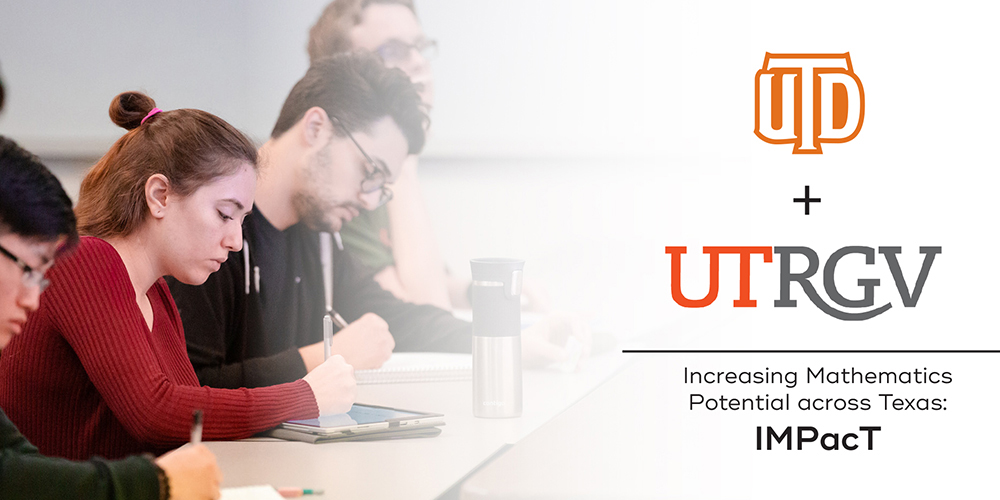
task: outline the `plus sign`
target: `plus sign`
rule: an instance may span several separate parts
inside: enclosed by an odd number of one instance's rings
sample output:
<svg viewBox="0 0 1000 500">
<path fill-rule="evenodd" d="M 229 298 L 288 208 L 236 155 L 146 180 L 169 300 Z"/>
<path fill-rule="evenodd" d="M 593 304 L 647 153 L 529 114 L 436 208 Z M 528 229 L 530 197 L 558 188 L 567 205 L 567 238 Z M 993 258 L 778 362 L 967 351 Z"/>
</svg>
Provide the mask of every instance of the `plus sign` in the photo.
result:
<svg viewBox="0 0 1000 500">
<path fill-rule="evenodd" d="M 809 204 L 812 202 L 818 203 L 821 202 L 821 198 L 810 198 L 809 191 L 809 187 L 807 184 L 805 187 L 805 194 L 803 198 L 794 198 L 792 202 L 803 202 L 805 205 L 805 216 L 810 214 L 809 208 Z"/>
</svg>

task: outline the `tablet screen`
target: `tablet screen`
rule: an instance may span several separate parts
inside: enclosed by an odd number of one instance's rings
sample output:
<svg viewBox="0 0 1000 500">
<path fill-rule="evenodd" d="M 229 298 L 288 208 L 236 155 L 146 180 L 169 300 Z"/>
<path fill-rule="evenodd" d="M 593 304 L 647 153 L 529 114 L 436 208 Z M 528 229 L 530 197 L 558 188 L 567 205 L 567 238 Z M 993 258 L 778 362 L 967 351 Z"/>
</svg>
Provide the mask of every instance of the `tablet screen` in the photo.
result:
<svg viewBox="0 0 1000 500">
<path fill-rule="evenodd" d="M 324 415 L 317 419 L 291 420 L 289 423 L 314 427 L 331 428 L 382 422 L 394 418 L 416 417 L 422 415 L 419 413 L 355 404 L 347 414 Z"/>
</svg>

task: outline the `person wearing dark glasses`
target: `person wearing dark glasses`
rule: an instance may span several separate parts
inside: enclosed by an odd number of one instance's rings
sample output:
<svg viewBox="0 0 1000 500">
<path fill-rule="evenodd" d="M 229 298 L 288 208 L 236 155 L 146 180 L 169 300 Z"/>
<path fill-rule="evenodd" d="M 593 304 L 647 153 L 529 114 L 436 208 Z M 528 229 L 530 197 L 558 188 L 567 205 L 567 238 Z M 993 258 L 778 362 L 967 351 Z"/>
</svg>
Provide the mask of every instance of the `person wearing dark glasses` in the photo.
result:
<svg viewBox="0 0 1000 500">
<path fill-rule="evenodd" d="M 244 223 L 244 244 L 200 287 L 169 281 L 184 326 L 189 357 L 203 385 L 226 388 L 271 386 L 300 378 L 324 360 L 322 319 L 327 312 L 323 260 L 332 261 L 332 308 L 350 323 L 333 336 L 332 354 L 341 354 L 355 369 L 378 368 L 394 350 L 471 351 L 471 324 L 457 319 L 441 308 L 404 302 L 385 291 L 330 237 L 324 248 L 321 233 L 333 234 L 360 213 L 378 208 L 393 198 L 392 184 L 398 177 L 405 158 L 422 150 L 426 117 L 416 89 L 402 71 L 387 68 L 371 53 L 345 53 L 315 62 L 289 93 L 269 140 L 259 149 L 261 167 L 253 210 Z"/>
</svg>

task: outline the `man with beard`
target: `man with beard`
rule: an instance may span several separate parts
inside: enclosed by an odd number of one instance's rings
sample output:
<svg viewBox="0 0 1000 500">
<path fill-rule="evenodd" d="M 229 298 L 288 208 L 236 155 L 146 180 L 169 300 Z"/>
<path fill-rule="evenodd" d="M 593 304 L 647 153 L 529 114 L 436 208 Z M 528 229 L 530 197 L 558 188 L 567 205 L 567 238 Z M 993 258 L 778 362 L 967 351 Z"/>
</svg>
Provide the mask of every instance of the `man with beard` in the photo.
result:
<svg viewBox="0 0 1000 500">
<path fill-rule="evenodd" d="M 392 196 L 387 184 L 395 178 L 406 155 L 419 152 L 423 145 L 425 115 L 419 108 L 420 99 L 405 73 L 384 68 L 375 56 L 359 54 L 345 54 L 314 64 L 289 94 L 269 140 L 259 149 L 261 164 L 254 208 L 244 223 L 244 243 L 203 286 L 188 286 L 171 279 L 169 285 L 182 317 L 191 361 L 202 384 L 225 388 L 269 386 L 298 379 L 323 362 L 322 322 L 326 309 L 320 232 L 337 232 L 344 221 L 382 204 Z M 405 304 L 383 290 L 342 251 L 331 244 L 333 275 L 332 307 L 351 323 L 334 336 L 333 349 L 357 369 L 380 367 L 396 346 L 406 350 L 469 351 L 470 325 L 435 307 Z"/>
<path fill-rule="evenodd" d="M 426 117 L 417 91 L 403 71 L 385 68 L 379 58 L 369 53 L 344 53 L 314 63 L 287 97 L 269 141 L 258 151 L 261 163 L 254 208 L 244 223 L 244 244 L 201 286 L 189 286 L 169 279 L 170 288 L 183 321 L 189 356 L 202 385 L 227 388 L 267 386 L 297 380 L 323 362 L 322 324 L 327 308 L 323 266 L 322 232 L 337 232 L 345 221 L 382 205 L 393 196 L 388 185 L 396 179 L 407 156 L 418 153 L 423 146 Z M 435 306 L 406 303 L 381 288 L 345 251 L 330 243 L 326 255 L 332 263 L 332 308 L 350 323 L 333 336 L 332 349 L 356 369 L 379 368 L 394 350 L 410 351 L 470 352 L 472 325 Z M 548 339 L 573 327 L 544 320 L 523 332 L 523 363 L 528 366 L 566 359 L 565 350 Z"/>
</svg>

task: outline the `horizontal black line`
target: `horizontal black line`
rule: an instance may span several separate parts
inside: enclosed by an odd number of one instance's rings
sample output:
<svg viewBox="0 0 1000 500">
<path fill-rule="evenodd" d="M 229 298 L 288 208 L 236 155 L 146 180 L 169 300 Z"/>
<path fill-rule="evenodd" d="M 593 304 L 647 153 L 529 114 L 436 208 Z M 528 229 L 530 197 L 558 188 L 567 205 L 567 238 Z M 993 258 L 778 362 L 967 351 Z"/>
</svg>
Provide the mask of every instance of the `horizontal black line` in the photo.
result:
<svg viewBox="0 0 1000 500">
<path fill-rule="evenodd" d="M 711 354 L 715 353 L 722 354 L 1000 354 L 1000 350 L 623 350 L 622 353 L 641 353 L 690 354 Z"/>
</svg>

